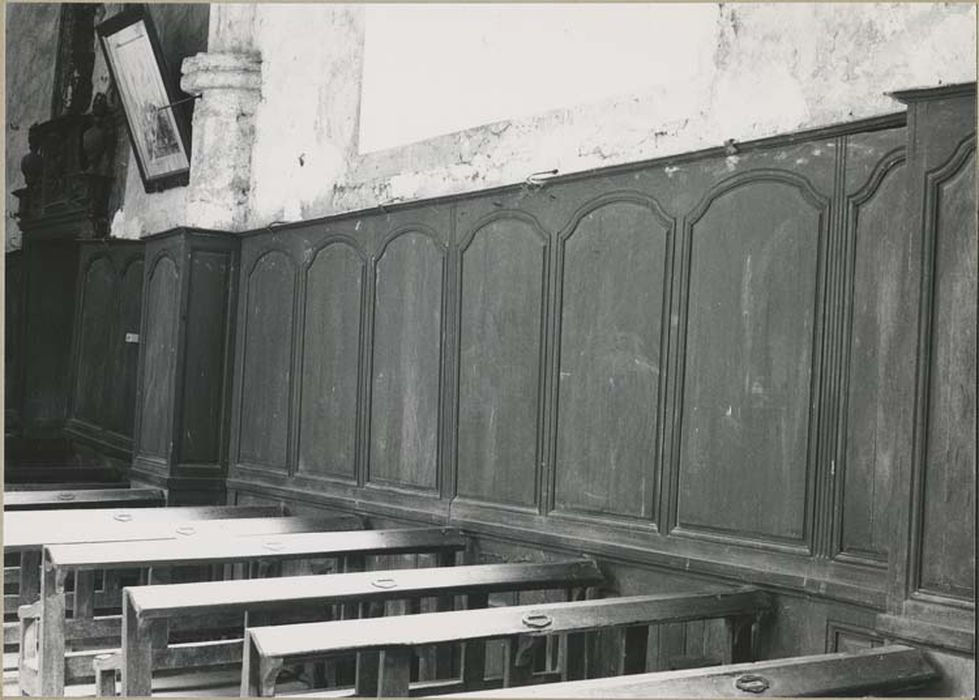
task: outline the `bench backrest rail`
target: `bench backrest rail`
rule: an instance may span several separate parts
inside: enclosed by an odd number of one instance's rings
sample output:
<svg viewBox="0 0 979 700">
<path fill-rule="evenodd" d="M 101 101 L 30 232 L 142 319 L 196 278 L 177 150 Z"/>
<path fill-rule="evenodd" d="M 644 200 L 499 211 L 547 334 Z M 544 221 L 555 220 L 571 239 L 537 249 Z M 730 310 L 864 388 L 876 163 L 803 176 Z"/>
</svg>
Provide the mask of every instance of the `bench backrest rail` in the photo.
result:
<svg viewBox="0 0 979 700">
<path fill-rule="evenodd" d="M 508 639 L 504 678 L 504 686 L 517 683 L 519 669 L 526 669 L 526 659 L 517 658 L 521 651 L 513 638 L 562 634 L 562 665 L 566 676 L 583 666 L 585 642 L 583 633 L 600 629 L 622 628 L 624 636 L 624 673 L 643 671 L 648 625 L 720 618 L 731 620 L 732 645 L 757 616 L 771 608 L 768 595 L 752 588 L 723 592 L 639 596 L 481 610 L 430 613 L 422 616 L 311 623 L 249 628 L 245 642 L 242 695 L 274 695 L 275 679 L 285 660 L 317 659 L 339 654 L 374 651 L 381 651 L 376 672 L 367 664 L 358 669 L 357 695 L 403 696 L 407 694 L 413 648 L 425 645 L 468 640 Z M 481 681 L 482 669 L 479 663 L 463 669 L 464 679 L 476 684 Z"/>
<path fill-rule="evenodd" d="M 900 693 L 925 688 L 939 677 L 920 649 L 897 645 L 851 652 L 795 657 L 749 663 L 595 679 L 471 693 L 452 694 L 445 697 L 527 698 L 618 698 L 757 697 L 816 697 Z"/>
<path fill-rule="evenodd" d="M 220 613 L 253 613 L 257 611 L 322 610 L 323 606 L 352 602 L 363 605 L 424 597 L 466 595 L 468 607 L 485 607 L 490 593 L 547 589 L 582 589 L 602 583 L 603 577 L 596 564 L 588 560 L 524 564 L 492 564 L 433 569 L 414 569 L 218 582 L 209 582 L 133 587 L 124 589 L 123 651 L 116 667 L 123 667 L 123 695 L 135 696 L 148 694 L 152 669 L 162 668 L 159 664 L 168 663 L 167 658 L 151 641 L 165 635 L 165 629 L 158 629 L 160 622 L 169 625 L 181 617 Z M 241 644 L 234 648 L 234 658 L 221 659 L 225 662 L 241 660 Z M 101 668 L 106 671 L 114 669 L 111 661 L 102 660 Z M 99 685 L 106 687 L 112 684 L 107 677 Z M 191 654 L 185 647 L 184 655 Z"/>
</svg>

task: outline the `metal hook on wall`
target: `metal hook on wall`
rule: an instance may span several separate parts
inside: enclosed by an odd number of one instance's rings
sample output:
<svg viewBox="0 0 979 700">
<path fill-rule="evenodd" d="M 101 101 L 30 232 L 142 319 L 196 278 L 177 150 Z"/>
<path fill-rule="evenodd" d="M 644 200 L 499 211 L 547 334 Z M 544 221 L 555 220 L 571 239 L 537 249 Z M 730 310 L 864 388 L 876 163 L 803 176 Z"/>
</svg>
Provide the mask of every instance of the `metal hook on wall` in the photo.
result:
<svg viewBox="0 0 979 700">
<path fill-rule="evenodd" d="M 559 172 L 557 168 L 549 170 L 536 172 L 527 176 L 525 180 L 525 185 L 532 189 L 538 189 L 542 187 L 547 183 L 547 178 L 555 175 Z"/>
</svg>

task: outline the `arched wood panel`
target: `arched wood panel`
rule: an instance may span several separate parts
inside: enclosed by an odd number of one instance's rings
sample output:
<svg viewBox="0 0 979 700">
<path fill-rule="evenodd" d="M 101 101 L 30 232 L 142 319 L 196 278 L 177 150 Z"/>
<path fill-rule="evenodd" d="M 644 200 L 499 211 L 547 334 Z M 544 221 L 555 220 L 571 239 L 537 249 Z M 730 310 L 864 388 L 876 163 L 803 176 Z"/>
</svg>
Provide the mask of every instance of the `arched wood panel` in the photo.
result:
<svg viewBox="0 0 979 700">
<path fill-rule="evenodd" d="M 73 417 L 95 426 L 102 426 L 104 418 L 103 402 L 112 322 L 117 301 L 115 296 L 116 272 L 110 259 L 105 255 L 92 259 L 84 271 L 81 286 L 81 304 L 74 393 L 73 398 Z"/>
<path fill-rule="evenodd" d="M 442 308 L 444 252 L 429 235 L 413 230 L 396 235 L 385 247 L 376 266 L 373 359 L 371 383 L 370 451 L 369 480 L 433 490 L 438 486 L 438 442 L 440 409 Z"/>
<path fill-rule="evenodd" d="M 300 391 L 301 397 L 298 471 L 304 473 L 355 478 L 358 404 L 358 382 L 361 353 L 361 312 L 365 266 L 362 256 L 347 242 L 332 242 L 318 251 L 307 272 Z"/>
<path fill-rule="evenodd" d="M 140 453 L 161 458 L 167 458 L 171 449 L 171 425 L 169 409 L 172 402 L 176 355 L 176 343 L 179 320 L 179 295 L 178 272 L 175 264 L 171 258 L 164 256 L 153 262 L 146 290 L 146 316 L 154 322 L 146 324 L 146 336 L 143 340 L 145 357 L 143 362 L 144 374 L 142 379 L 139 448 Z"/>
<path fill-rule="evenodd" d="M 462 254 L 462 298 L 459 365 L 458 474 L 457 490 L 460 495 L 486 501 L 526 506 L 536 504 L 539 455 L 538 434 L 540 426 L 541 368 L 547 256 L 546 240 L 530 221 L 512 215 L 492 220 L 479 228 Z"/>
<path fill-rule="evenodd" d="M 717 188 L 690 217 L 690 259 L 685 367 L 682 400 L 677 524 L 685 530 L 734 535 L 740 538 L 802 543 L 806 533 L 811 460 L 809 454 L 810 410 L 819 244 L 823 220 L 822 209 L 794 178 L 777 174 L 737 177 Z"/>
<path fill-rule="evenodd" d="M 932 177 L 925 205 L 934 215 L 925 233 L 933 250 L 930 347 L 929 351 L 921 535 L 917 577 L 919 590 L 974 603 L 975 585 L 976 409 L 977 251 L 975 193 L 975 137 L 962 145 L 946 166 Z"/>
<path fill-rule="evenodd" d="M 270 250 L 262 255 L 251 268 L 246 280 L 246 301 L 244 313 L 243 360 L 240 401 L 239 460 L 250 465 L 284 471 L 288 469 L 288 446 L 290 423 L 291 374 L 293 323 L 293 308 L 296 272 L 294 264 L 287 254 L 278 250 Z"/>
<path fill-rule="evenodd" d="M 610 200 L 588 210 L 573 225 L 564 243 L 554 496 L 555 508 L 646 518 L 652 517 L 658 477 L 657 440 L 660 412 L 664 282 L 670 225 L 663 215 L 643 200 Z"/>
<path fill-rule="evenodd" d="M 866 184 L 849 202 L 849 224 L 853 238 L 851 311 L 843 430 L 845 438 L 844 454 L 836 470 L 840 480 L 839 550 L 843 555 L 886 566 L 889 538 L 887 510 L 900 443 L 897 437 L 907 428 L 900 423 L 901 416 L 891 409 L 903 390 L 900 379 L 888 371 L 901 359 L 893 356 L 903 349 L 897 337 L 906 332 L 900 301 L 903 287 L 907 285 L 905 212 L 902 206 L 907 190 L 906 167 L 902 151 L 883 160 Z"/>
<path fill-rule="evenodd" d="M 110 345 L 114 357 L 105 380 L 106 393 L 103 399 L 105 410 L 105 428 L 120 435 L 131 437 L 133 433 L 133 426 L 139 346 L 138 342 L 126 342 L 126 334 L 138 334 L 140 328 L 143 274 L 144 267 L 142 258 L 129 261 L 122 273 L 118 285 L 117 316 L 114 320 Z"/>
</svg>

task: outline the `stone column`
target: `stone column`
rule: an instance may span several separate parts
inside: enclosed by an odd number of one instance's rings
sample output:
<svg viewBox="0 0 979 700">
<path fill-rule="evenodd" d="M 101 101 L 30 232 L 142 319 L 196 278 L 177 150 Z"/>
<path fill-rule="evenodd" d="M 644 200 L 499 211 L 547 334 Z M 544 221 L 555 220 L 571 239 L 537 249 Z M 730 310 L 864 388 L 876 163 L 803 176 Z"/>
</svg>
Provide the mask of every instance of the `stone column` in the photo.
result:
<svg viewBox="0 0 979 700">
<path fill-rule="evenodd" d="M 188 94 L 201 96 L 195 105 L 192 128 L 192 157 L 187 205 L 187 225 L 229 231 L 240 231 L 246 228 L 251 172 L 251 156 L 255 135 L 254 115 L 261 96 L 261 59 L 254 42 L 255 6 L 212 4 L 208 52 L 184 59 L 181 87 Z"/>
</svg>

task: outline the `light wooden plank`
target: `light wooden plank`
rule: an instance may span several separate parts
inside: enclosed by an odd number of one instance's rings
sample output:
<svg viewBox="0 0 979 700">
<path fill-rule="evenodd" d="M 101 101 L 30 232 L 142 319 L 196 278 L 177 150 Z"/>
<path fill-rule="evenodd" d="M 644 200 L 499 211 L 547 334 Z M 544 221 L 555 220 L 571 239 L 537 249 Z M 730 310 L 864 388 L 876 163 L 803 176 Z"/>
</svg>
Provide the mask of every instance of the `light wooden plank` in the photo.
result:
<svg viewBox="0 0 979 700">
<path fill-rule="evenodd" d="M 739 589 L 731 592 L 635 596 L 598 600 L 435 613 L 414 616 L 346 621 L 337 621 L 251 628 L 249 632 L 252 642 L 262 655 L 281 658 L 312 656 L 377 649 L 398 645 L 421 645 L 460 640 L 497 638 L 517 634 L 550 634 L 599 628 L 717 618 L 766 610 L 771 604 L 765 593 L 752 589 Z M 543 626 L 529 626 L 523 621 L 526 617 L 536 624 L 543 624 L 547 620 Z"/>
<path fill-rule="evenodd" d="M 452 694 L 444 697 L 527 698 L 668 698 L 691 697 L 806 697 L 878 694 L 924 688 L 939 677 L 920 650 L 895 645 L 850 653 L 814 655 L 749 663 L 615 677 L 487 691 Z M 739 678 L 741 684 L 763 689 L 759 693 L 738 689 Z"/>
</svg>

